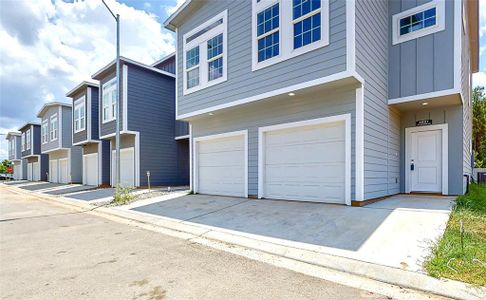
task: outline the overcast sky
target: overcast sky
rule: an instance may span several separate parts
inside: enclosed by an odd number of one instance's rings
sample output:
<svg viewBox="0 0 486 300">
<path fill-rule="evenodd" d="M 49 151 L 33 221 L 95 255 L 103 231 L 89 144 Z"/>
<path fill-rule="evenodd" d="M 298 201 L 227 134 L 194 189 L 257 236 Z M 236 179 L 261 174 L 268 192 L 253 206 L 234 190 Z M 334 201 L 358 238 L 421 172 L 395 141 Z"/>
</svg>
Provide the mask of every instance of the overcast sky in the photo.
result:
<svg viewBox="0 0 486 300">
<path fill-rule="evenodd" d="M 0 133 L 16 130 L 19 126 L 28 121 L 37 121 L 36 114 L 45 102 L 54 101 L 68 102 L 65 93 L 82 81 L 89 79 L 93 73 L 115 58 L 115 22 L 100 0 L 70 1 L 52 0 L 0 0 Z M 174 34 L 163 28 L 162 22 L 185 0 L 106 0 L 109 6 L 121 16 L 121 55 L 149 64 L 174 51 Z M 480 51 L 481 57 L 486 49 L 486 0 L 480 0 L 481 25 L 481 40 Z M 474 75 L 474 84 L 486 86 L 486 62 L 481 59 L 480 73 Z M 0 134 L 0 160 L 7 157 L 7 143 Z"/>
</svg>

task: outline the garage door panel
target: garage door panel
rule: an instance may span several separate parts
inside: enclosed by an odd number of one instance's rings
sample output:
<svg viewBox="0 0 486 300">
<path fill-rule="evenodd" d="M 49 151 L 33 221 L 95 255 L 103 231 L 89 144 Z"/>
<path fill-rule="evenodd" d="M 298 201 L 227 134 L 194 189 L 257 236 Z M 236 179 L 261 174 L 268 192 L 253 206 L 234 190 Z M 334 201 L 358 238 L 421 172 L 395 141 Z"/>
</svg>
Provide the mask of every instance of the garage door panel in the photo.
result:
<svg viewBox="0 0 486 300">
<path fill-rule="evenodd" d="M 120 184 L 124 186 L 131 186 L 131 187 L 135 186 L 135 165 L 134 148 L 125 148 L 120 150 Z M 116 164 L 116 151 L 112 151 L 112 177 L 113 185 L 115 185 L 116 178 L 115 174 Z"/>
<path fill-rule="evenodd" d="M 59 168 L 59 177 L 58 181 L 61 183 L 68 183 L 69 181 L 69 160 L 67 159 L 60 159 L 58 164 Z"/>
<path fill-rule="evenodd" d="M 246 196 L 245 185 L 246 180 L 245 173 L 245 139 L 243 135 L 199 141 L 197 143 L 197 181 L 198 183 L 197 192 L 207 194 L 211 194 L 231 196 Z"/>
<path fill-rule="evenodd" d="M 264 156 L 263 197 L 278 199 L 296 200 L 341 203 L 345 203 L 345 162 L 346 158 L 345 143 L 345 131 L 344 122 L 335 122 L 337 123 L 306 126 L 265 132 L 263 140 L 264 144 Z"/>
<path fill-rule="evenodd" d="M 85 155 L 84 158 L 84 168 L 85 184 L 90 185 L 98 185 L 98 156 L 97 154 L 91 155 Z"/>
</svg>

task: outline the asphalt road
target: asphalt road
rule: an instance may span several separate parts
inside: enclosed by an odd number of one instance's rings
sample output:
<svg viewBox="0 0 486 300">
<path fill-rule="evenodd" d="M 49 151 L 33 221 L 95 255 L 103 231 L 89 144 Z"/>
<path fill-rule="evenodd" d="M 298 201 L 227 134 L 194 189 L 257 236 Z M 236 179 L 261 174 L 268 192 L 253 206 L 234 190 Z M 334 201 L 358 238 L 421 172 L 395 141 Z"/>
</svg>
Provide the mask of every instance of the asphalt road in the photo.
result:
<svg viewBox="0 0 486 300">
<path fill-rule="evenodd" d="M 0 184 L 0 298 L 5 299 L 236 299 L 385 299 L 383 296 L 304 275 L 178 239 L 128 225 L 118 223 L 85 213 L 73 211 L 40 201 L 33 196 L 17 195 Z"/>
</svg>

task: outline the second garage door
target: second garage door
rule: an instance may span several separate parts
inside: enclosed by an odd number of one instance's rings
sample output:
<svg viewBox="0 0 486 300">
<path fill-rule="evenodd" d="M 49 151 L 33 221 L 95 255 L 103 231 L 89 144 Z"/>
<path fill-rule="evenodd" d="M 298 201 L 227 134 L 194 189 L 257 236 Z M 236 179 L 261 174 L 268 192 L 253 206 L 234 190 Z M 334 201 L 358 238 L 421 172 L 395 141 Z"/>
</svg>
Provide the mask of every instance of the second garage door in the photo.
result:
<svg viewBox="0 0 486 300">
<path fill-rule="evenodd" d="M 53 183 L 58 183 L 58 160 L 49 160 L 49 181 Z"/>
<path fill-rule="evenodd" d="M 263 181 L 261 185 L 262 189 L 261 196 L 267 198 L 336 203 L 345 203 L 345 178 L 346 160 L 345 123 L 343 121 L 330 123 L 294 127 L 271 130 L 261 132 L 262 152 L 262 160 L 261 164 Z"/>
<path fill-rule="evenodd" d="M 97 186 L 98 184 L 98 155 L 99 154 L 96 153 L 92 154 L 88 154 L 84 155 L 83 166 L 84 170 L 83 171 L 84 180 L 84 184 L 89 185 Z"/>
<path fill-rule="evenodd" d="M 129 186 L 131 187 L 135 186 L 135 167 L 134 160 L 135 158 L 134 153 L 134 148 L 125 148 L 120 150 L 120 181 L 121 185 L 125 186 Z M 116 182 L 115 178 L 116 160 L 116 152 L 114 149 L 112 152 L 112 182 L 114 183 Z"/>
<path fill-rule="evenodd" d="M 246 133 L 237 133 L 233 134 L 195 139 L 196 147 L 196 172 L 195 176 L 196 180 L 196 184 L 195 188 L 198 193 L 228 196 L 247 197 L 246 170 Z"/>
<path fill-rule="evenodd" d="M 69 183 L 69 159 L 65 158 L 67 159 L 59 159 L 59 183 Z"/>
</svg>

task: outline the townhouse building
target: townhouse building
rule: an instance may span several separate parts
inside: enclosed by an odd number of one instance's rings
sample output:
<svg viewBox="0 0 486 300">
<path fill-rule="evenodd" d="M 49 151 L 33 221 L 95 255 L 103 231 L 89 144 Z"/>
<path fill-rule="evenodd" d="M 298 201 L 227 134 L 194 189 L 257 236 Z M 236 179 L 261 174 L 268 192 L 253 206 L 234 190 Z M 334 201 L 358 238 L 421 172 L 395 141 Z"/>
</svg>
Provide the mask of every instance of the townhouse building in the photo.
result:
<svg viewBox="0 0 486 300">
<path fill-rule="evenodd" d="M 197 193 L 247 197 L 325 202 L 361 206 L 374 199 L 399 193 L 429 193 L 456 195 L 464 193 L 472 166 L 471 135 L 471 74 L 478 71 L 478 1 L 353 0 L 347 1 L 317 0 L 262 0 L 240 1 L 218 0 L 187 0 L 165 23 L 165 27 L 176 32 L 176 66 L 177 70 L 176 119 L 190 123 L 191 188 Z"/>
<path fill-rule="evenodd" d="M 48 181 L 55 183 L 82 183 L 81 147 L 73 146 L 72 141 L 71 125 L 72 121 L 72 108 L 71 104 L 58 102 L 50 102 L 43 105 L 37 115 L 41 120 L 41 153 L 48 156 Z"/>
<path fill-rule="evenodd" d="M 13 180 L 19 180 L 26 179 L 26 174 L 23 170 L 24 166 L 23 161 L 21 157 L 21 132 L 7 132 L 6 138 L 8 145 L 8 158 L 13 164 Z"/>
<path fill-rule="evenodd" d="M 159 68 L 143 64 L 124 57 L 120 58 L 120 98 L 119 102 L 120 112 L 120 181 L 122 185 L 139 187 L 148 186 L 150 181 L 150 186 L 170 186 L 187 185 L 189 181 L 189 144 L 188 125 L 183 122 L 176 122 L 174 117 L 175 113 L 175 75 L 163 69 L 174 57 L 169 57 L 156 63 Z M 113 186 L 115 181 L 116 151 L 115 137 L 116 131 L 116 99 L 117 83 L 115 74 L 116 70 L 116 65 L 115 60 L 94 74 L 92 78 L 100 82 L 99 103 L 99 138 L 109 141 L 110 153 L 110 181 Z"/>
<path fill-rule="evenodd" d="M 26 173 L 25 178 L 30 181 L 47 181 L 48 165 L 48 155 L 41 153 L 41 129 L 39 123 L 29 122 L 19 128 L 18 130 L 21 134 L 21 158 L 24 166 L 21 171 Z"/>
<path fill-rule="evenodd" d="M 67 93 L 66 96 L 72 99 L 72 122 L 71 126 L 72 132 L 72 146 L 80 146 L 82 154 L 82 163 L 81 172 L 83 185 L 104 186 L 110 185 L 110 145 L 109 141 L 99 139 L 99 85 L 95 83 L 84 81 Z"/>
</svg>

